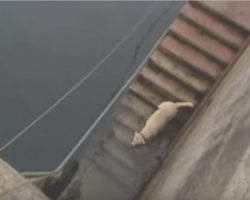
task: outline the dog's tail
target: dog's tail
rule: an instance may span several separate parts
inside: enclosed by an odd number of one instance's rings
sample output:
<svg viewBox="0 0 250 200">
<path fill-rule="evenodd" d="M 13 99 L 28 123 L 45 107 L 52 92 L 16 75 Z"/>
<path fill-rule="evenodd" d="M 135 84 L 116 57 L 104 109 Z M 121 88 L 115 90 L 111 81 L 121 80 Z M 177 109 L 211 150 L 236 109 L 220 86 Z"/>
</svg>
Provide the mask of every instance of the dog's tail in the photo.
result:
<svg viewBox="0 0 250 200">
<path fill-rule="evenodd" d="M 194 103 L 190 102 L 178 102 L 176 103 L 177 107 L 194 107 Z"/>
</svg>

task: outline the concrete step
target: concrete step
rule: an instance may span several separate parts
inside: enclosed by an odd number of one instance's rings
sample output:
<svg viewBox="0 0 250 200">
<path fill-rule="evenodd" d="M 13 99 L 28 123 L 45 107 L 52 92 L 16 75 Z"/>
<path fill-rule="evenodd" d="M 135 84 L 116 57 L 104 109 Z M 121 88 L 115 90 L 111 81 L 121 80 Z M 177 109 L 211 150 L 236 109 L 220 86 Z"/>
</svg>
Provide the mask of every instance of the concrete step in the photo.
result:
<svg viewBox="0 0 250 200">
<path fill-rule="evenodd" d="M 156 109 L 160 103 L 164 101 L 165 99 L 163 95 L 165 94 L 160 94 L 160 93 L 152 89 L 152 87 L 148 87 L 148 85 L 143 83 L 145 83 L 145 81 L 140 79 L 140 77 L 139 77 L 136 82 L 135 82 L 130 86 L 129 91 L 135 95 L 139 98 L 141 98 L 144 102 L 148 103 L 148 104 Z"/>
<path fill-rule="evenodd" d="M 198 27 L 193 25 L 183 18 L 179 17 L 181 18 L 176 19 L 175 23 L 172 25 L 170 30 L 178 37 L 179 37 L 186 42 L 208 55 L 219 61 L 220 63 L 227 64 L 233 59 L 235 55 L 235 51 L 231 48 L 230 47 L 225 45 L 218 40 L 214 37 L 212 37 L 203 30 L 199 29 Z"/>
<path fill-rule="evenodd" d="M 155 51 L 151 56 L 151 60 L 156 66 L 160 68 L 165 72 L 169 74 L 178 79 L 178 81 L 182 82 L 201 94 L 203 94 L 207 91 L 211 84 L 212 83 L 207 80 L 205 80 L 200 76 L 201 75 L 196 73 L 188 67 L 183 65 L 182 63 L 175 59 L 165 55 L 159 51 Z"/>
<path fill-rule="evenodd" d="M 126 188 L 136 183 L 136 177 L 137 171 L 134 170 L 137 168 L 131 168 L 128 164 L 128 160 L 124 161 L 122 157 L 112 154 L 115 152 L 110 152 L 105 149 L 108 147 L 104 147 L 102 155 L 96 157 L 94 161 L 96 165 L 98 165 L 100 169 L 105 171 L 113 180 L 117 182 L 118 185 L 121 185 L 122 188 L 126 190 Z"/>
<path fill-rule="evenodd" d="M 134 131 L 125 126 L 121 123 L 118 120 L 112 128 L 113 135 L 117 141 L 118 140 L 121 143 L 125 145 L 130 145 L 134 134 Z"/>
<path fill-rule="evenodd" d="M 132 110 L 133 112 L 138 113 L 138 115 L 142 116 L 146 119 L 154 112 L 155 108 L 147 103 L 137 96 L 132 93 L 129 93 L 121 99 L 121 104 L 125 107 Z"/>
<path fill-rule="evenodd" d="M 124 106 L 120 105 L 119 109 L 117 110 L 114 116 L 115 121 L 117 121 L 122 124 L 129 128 L 130 129 L 134 131 L 139 131 L 144 126 L 146 119 L 142 116 L 130 109 Z"/>
<path fill-rule="evenodd" d="M 117 160 L 123 165 L 124 165 L 132 172 L 136 174 L 138 178 L 143 176 L 147 170 L 151 166 L 152 162 L 157 162 L 157 158 L 154 156 L 157 154 L 162 150 L 165 148 L 169 141 L 165 140 L 166 141 L 160 140 L 156 141 L 156 139 L 151 145 L 141 146 L 140 148 L 136 148 L 130 145 L 124 145 L 122 144 L 113 137 L 109 137 L 108 139 L 103 142 L 104 147 L 105 151 L 110 152 L 108 153 Z M 163 134 L 162 137 L 166 137 Z"/>
<path fill-rule="evenodd" d="M 196 102 L 196 98 L 195 94 L 190 91 L 187 91 L 187 88 L 184 87 L 178 82 L 172 78 L 171 77 L 167 77 L 162 73 L 161 72 L 151 68 L 151 67 L 148 66 L 144 68 L 140 74 L 141 77 L 146 81 L 153 87 L 156 88 L 154 89 L 160 93 L 165 94 L 166 94 L 168 100 L 169 95 L 170 96 L 174 98 L 169 98 L 169 100 L 178 101 L 183 101 Z"/>
<path fill-rule="evenodd" d="M 130 196 L 126 190 L 124 190 L 124 186 L 120 184 L 118 184 L 116 178 L 115 180 L 112 176 L 99 166 L 93 162 L 85 172 L 84 175 L 84 180 L 80 181 L 83 183 L 79 186 L 81 188 L 79 192 L 79 196 L 81 196 L 81 199 L 107 200 L 105 199 L 112 200 L 116 200 L 121 198 L 121 194 L 124 200 L 129 200 Z"/>
<path fill-rule="evenodd" d="M 207 76 L 214 80 L 218 77 L 222 70 L 221 66 L 210 58 L 205 55 L 199 51 L 180 41 L 170 35 L 168 35 L 162 42 L 160 47 L 163 51 L 163 52 L 172 54 L 189 65 L 193 67 L 194 70 L 197 70 Z"/>
<path fill-rule="evenodd" d="M 247 1 L 241 1 L 237 2 L 231 1 L 230 2 L 226 1 L 191 1 L 192 5 L 197 7 L 212 15 L 216 16 L 226 23 L 230 24 L 237 29 L 246 38 L 248 37 L 250 29 L 249 19 L 250 17 L 249 9 L 250 3 Z"/>
<path fill-rule="evenodd" d="M 143 166 L 143 160 L 145 160 L 138 155 L 138 154 L 130 144 L 128 145 L 121 144 L 116 138 L 112 137 L 111 137 L 107 140 L 105 140 L 103 144 L 104 144 L 103 147 L 108 154 L 112 155 L 113 158 L 117 160 L 120 164 L 125 166 L 127 169 L 127 170 L 131 171 L 134 175 L 137 174 L 139 175 L 142 171 L 141 169 Z"/>
<path fill-rule="evenodd" d="M 201 7 L 197 7 L 193 5 L 189 4 L 185 4 L 187 5 L 182 9 L 181 14 L 184 17 L 194 24 L 206 31 L 208 33 L 216 37 L 222 41 L 236 49 L 238 49 L 243 43 L 245 39 L 245 35 L 240 32 L 237 28 L 231 24 L 225 23 L 224 22 L 220 20 L 215 16 L 209 13 L 204 11 Z"/>
</svg>

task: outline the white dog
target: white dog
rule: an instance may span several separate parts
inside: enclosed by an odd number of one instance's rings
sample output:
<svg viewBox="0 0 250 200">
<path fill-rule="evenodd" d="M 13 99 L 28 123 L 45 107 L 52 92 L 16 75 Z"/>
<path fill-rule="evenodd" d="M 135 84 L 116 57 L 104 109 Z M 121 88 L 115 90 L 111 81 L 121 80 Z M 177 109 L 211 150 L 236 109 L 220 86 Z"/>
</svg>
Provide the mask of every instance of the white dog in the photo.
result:
<svg viewBox="0 0 250 200">
<path fill-rule="evenodd" d="M 141 131 L 140 133 L 136 132 L 135 131 L 134 136 L 132 142 L 131 141 L 132 146 L 135 146 L 140 144 L 144 144 L 159 133 L 160 130 L 171 120 L 175 117 L 180 107 L 194 107 L 194 104 L 190 102 L 180 102 L 176 103 L 168 101 L 161 103 L 158 107 L 158 108 L 150 117 L 146 122 L 144 127 Z"/>
</svg>

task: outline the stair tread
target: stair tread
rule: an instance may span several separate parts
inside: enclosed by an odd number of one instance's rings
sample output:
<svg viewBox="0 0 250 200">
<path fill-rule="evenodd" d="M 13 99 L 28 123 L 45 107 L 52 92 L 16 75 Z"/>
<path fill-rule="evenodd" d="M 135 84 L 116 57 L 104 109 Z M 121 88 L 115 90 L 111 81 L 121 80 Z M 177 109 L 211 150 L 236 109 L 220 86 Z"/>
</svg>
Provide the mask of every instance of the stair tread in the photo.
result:
<svg viewBox="0 0 250 200">
<path fill-rule="evenodd" d="M 156 85 L 156 87 L 157 87 L 162 90 L 163 93 L 169 93 L 176 98 L 175 101 L 186 101 L 195 103 L 196 101 L 195 97 L 196 98 L 195 94 L 188 91 L 183 87 L 178 84 L 177 81 L 171 80 L 170 78 L 166 78 L 163 74 L 159 73 L 156 73 L 156 72 L 152 70 L 147 66 L 142 71 L 140 75 L 144 77 L 145 79 L 150 80 L 150 82 Z"/>
<path fill-rule="evenodd" d="M 182 9 L 181 13 L 186 17 L 192 21 L 205 29 L 210 32 L 226 40 L 234 46 L 238 48 L 244 42 L 245 38 L 236 28 L 228 24 L 222 22 L 216 17 L 203 12 L 202 10 L 189 4 L 188 4 Z"/>
<path fill-rule="evenodd" d="M 133 137 L 134 132 L 131 131 L 131 129 L 129 129 L 121 124 L 122 123 L 117 122 L 112 128 L 113 130 L 114 137 L 120 142 L 125 145 L 130 145 Z"/>
<path fill-rule="evenodd" d="M 206 81 L 200 78 L 197 78 L 193 72 L 189 68 L 184 66 L 176 61 L 166 56 L 159 51 L 155 51 L 151 56 L 152 61 L 158 66 L 162 68 L 163 70 L 168 72 L 169 73 L 173 76 L 178 78 L 178 79 L 182 81 L 186 84 L 193 88 L 197 91 L 201 93 L 202 93 L 206 92 L 210 85 L 209 81 Z"/>
<path fill-rule="evenodd" d="M 160 103 L 164 101 L 163 97 L 159 95 L 157 95 L 155 91 L 153 91 L 149 88 L 143 85 L 138 80 L 132 84 L 129 89 L 132 93 L 137 95 L 143 99 L 144 101 L 149 103 L 156 108 Z"/>
<path fill-rule="evenodd" d="M 144 117 L 145 119 L 149 117 L 155 109 L 151 106 L 140 99 L 135 95 L 131 94 L 133 93 L 129 93 L 121 99 L 121 104 L 126 107 L 130 109 L 139 115 Z"/>
<path fill-rule="evenodd" d="M 137 172 L 140 174 L 144 174 L 144 173 L 147 169 L 153 163 L 155 159 L 155 155 L 159 154 L 163 150 L 165 149 L 167 144 L 168 144 L 168 141 L 162 140 L 157 143 L 154 144 L 141 146 L 140 148 L 137 148 L 130 145 L 122 145 L 119 141 L 114 138 L 111 137 L 104 141 L 105 152 L 107 150 L 113 157 L 119 160 L 123 163 L 133 171 Z"/>
<path fill-rule="evenodd" d="M 138 172 L 140 171 L 141 163 L 139 159 L 137 158 L 141 156 L 136 155 L 136 152 L 133 153 L 134 149 L 135 148 L 130 145 L 122 145 L 119 141 L 114 138 L 109 138 L 105 140 L 104 145 L 105 151 L 108 151 L 110 155 L 111 155 L 133 171 Z"/>
<path fill-rule="evenodd" d="M 195 68 L 194 69 L 198 70 L 204 74 L 214 79 L 218 77 L 222 70 L 220 66 L 197 50 L 194 49 L 189 46 L 184 44 L 179 41 L 178 41 L 171 36 L 167 35 L 169 36 L 165 37 L 161 44 L 161 48 L 165 51 L 170 52 L 176 56 L 180 59 L 184 60 L 187 64 L 188 63 Z"/>
<path fill-rule="evenodd" d="M 175 22 L 170 28 L 171 30 L 182 38 L 199 48 L 210 55 L 221 61 L 221 62 L 228 63 L 234 58 L 235 54 L 235 52 L 230 48 L 224 45 L 214 38 L 210 37 L 209 35 L 205 34 L 205 32 L 198 28 L 192 25 L 186 21 L 180 18 L 176 18 Z"/>
<path fill-rule="evenodd" d="M 128 186 L 127 187 L 133 183 L 135 183 L 136 179 L 135 175 L 137 174 L 135 171 L 126 165 L 127 163 L 127 159 L 125 164 L 119 160 L 111 154 L 105 150 L 104 150 L 100 156 L 96 156 L 95 159 L 95 163 L 99 165 L 100 167 L 101 168 L 106 171 L 106 173 L 110 174 L 110 178 L 111 177 L 124 187 Z"/>
<path fill-rule="evenodd" d="M 127 191 L 125 190 L 123 185 L 117 184 L 117 181 L 111 178 L 109 173 L 108 175 L 104 170 L 99 169 L 101 168 L 100 167 L 93 163 L 88 169 L 89 170 L 84 171 L 84 181 L 80 181 L 88 184 L 84 184 L 83 188 L 84 188 L 81 192 L 81 198 L 86 199 L 102 200 L 105 199 L 111 200 L 115 200 L 119 199 L 122 194 L 124 199 L 129 199 L 129 195 Z M 97 191 L 99 192 L 96 192 L 96 188 L 100 188 L 102 189 Z"/>
<path fill-rule="evenodd" d="M 128 127 L 132 130 L 137 131 L 141 129 L 144 125 L 145 121 L 145 118 L 141 116 L 126 108 L 127 107 L 120 106 L 115 115 L 114 115 L 116 120 L 122 123 Z"/>
</svg>

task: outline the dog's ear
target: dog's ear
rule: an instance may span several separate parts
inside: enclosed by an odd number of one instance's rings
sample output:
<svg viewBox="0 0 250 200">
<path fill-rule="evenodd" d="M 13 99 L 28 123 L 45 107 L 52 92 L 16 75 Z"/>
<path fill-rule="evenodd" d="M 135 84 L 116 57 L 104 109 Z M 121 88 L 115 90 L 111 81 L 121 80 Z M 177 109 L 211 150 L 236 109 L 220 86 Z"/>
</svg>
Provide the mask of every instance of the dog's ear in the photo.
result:
<svg viewBox="0 0 250 200">
<path fill-rule="evenodd" d="M 143 137 L 142 137 L 140 133 L 136 132 L 135 131 L 134 136 L 131 143 L 132 146 L 142 145 L 146 143 L 146 142 Z"/>
<path fill-rule="evenodd" d="M 141 144 L 144 144 L 142 145 L 146 144 L 146 142 L 144 138 L 143 138 L 141 134 L 138 134 L 140 138 L 141 142 Z"/>
</svg>

